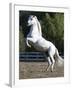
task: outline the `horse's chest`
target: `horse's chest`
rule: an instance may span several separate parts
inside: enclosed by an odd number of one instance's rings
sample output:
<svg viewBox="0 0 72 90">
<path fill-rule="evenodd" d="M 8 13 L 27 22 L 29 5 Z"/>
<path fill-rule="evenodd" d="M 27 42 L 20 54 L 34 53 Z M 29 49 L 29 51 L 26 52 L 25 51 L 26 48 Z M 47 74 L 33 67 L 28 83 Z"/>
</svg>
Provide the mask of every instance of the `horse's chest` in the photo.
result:
<svg viewBox="0 0 72 90">
<path fill-rule="evenodd" d="M 30 32 L 30 33 L 32 36 L 37 35 L 39 34 L 38 29 L 37 27 L 31 27 Z"/>
</svg>

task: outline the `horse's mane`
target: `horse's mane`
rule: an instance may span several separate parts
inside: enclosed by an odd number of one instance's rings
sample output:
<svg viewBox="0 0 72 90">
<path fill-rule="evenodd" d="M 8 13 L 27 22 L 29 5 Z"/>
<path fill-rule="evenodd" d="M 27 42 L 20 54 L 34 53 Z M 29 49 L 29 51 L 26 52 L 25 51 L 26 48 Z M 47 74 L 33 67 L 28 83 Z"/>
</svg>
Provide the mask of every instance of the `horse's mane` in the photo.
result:
<svg viewBox="0 0 72 90">
<path fill-rule="evenodd" d="M 38 29 L 41 36 L 42 36 L 41 26 L 39 21 L 38 20 L 36 16 L 35 16 L 37 23 Z"/>
<path fill-rule="evenodd" d="M 39 21 L 37 22 L 39 33 L 40 31 L 41 37 L 42 35 L 41 26 Z"/>
</svg>

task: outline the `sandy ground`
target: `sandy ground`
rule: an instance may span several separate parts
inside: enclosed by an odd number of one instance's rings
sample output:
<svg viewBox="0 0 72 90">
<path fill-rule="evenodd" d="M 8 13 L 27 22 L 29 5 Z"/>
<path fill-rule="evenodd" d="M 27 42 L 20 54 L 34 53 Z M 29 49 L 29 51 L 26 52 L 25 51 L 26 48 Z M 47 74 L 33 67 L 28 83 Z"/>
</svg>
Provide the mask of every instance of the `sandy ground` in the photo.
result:
<svg viewBox="0 0 72 90">
<path fill-rule="evenodd" d="M 56 65 L 55 64 L 54 70 L 52 73 L 49 69 L 49 71 L 46 71 L 47 65 L 48 65 L 47 62 L 19 62 L 19 79 L 24 79 L 37 78 L 44 78 L 57 77 L 63 77 L 64 75 L 64 66 L 59 67 Z"/>
</svg>

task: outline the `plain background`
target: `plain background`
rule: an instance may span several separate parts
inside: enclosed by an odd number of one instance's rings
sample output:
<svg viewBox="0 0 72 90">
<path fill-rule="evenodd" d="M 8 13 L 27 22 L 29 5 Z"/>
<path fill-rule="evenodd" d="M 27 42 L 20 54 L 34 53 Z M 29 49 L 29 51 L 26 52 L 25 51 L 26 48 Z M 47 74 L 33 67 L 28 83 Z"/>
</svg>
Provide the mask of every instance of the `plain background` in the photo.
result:
<svg viewBox="0 0 72 90">
<path fill-rule="evenodd" d="M 71 26 L 72 22 L 72 0 L 1 0 L 0 3 L 0 90 L 4 89 L 6 90 L 7 88 L 7 90 L 11 89 L 9 86 L 9 3 L 12 2 L 18 3 L 21 2 L 24 4 L 29 5 L 29 4 L 32 5 L 43 5 L 41 6 L 45 5 L 54 6 L 58 6 L 58 7 L 60 6 L 65 7 L 63 6 L 68 6 L 70 9 L 70 53 L 69 51 L 70 55 L 70 83 L 64 84 L 59 84 L 49 85 L 41 86 L 41 84 L 39 88 L 39 86 L 33 87 L 34 86 L 26 87 L 18 88 L 14 88 L 12 89 L 17 89 L 32 90 L 36 90 L 34 89 L 39 90 L 46 90 L 44 89 L 49 90 L 47 89 L 54 90 L 62 90 L 60 89 L 64 90 L 62 89 L 67 90 L 72 90 L 72 69 L 71 71 L 72 65 L 72 54 L 71 56 L 72 52 L 72 47 L 71 49 L 72 45 L 72 40 L 71 42 L 72 38 L 72 34 L 71 36 L 72 32 L 72 24 Z"/>
</svg>

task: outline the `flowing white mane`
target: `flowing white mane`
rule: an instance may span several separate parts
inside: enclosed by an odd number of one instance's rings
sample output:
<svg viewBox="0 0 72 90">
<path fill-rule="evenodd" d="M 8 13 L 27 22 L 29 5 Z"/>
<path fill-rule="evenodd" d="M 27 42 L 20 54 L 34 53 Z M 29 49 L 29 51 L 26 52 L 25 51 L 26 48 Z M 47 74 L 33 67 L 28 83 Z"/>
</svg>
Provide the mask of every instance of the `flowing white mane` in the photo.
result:
<svg viewBox="0 0 72 90">
<path fill-rule="evenodd" d="M 37 18 L 37 23 L 39 32 L 41 35 L 42 37 L 42 32 L 40 23 Z"/>
</svg>

